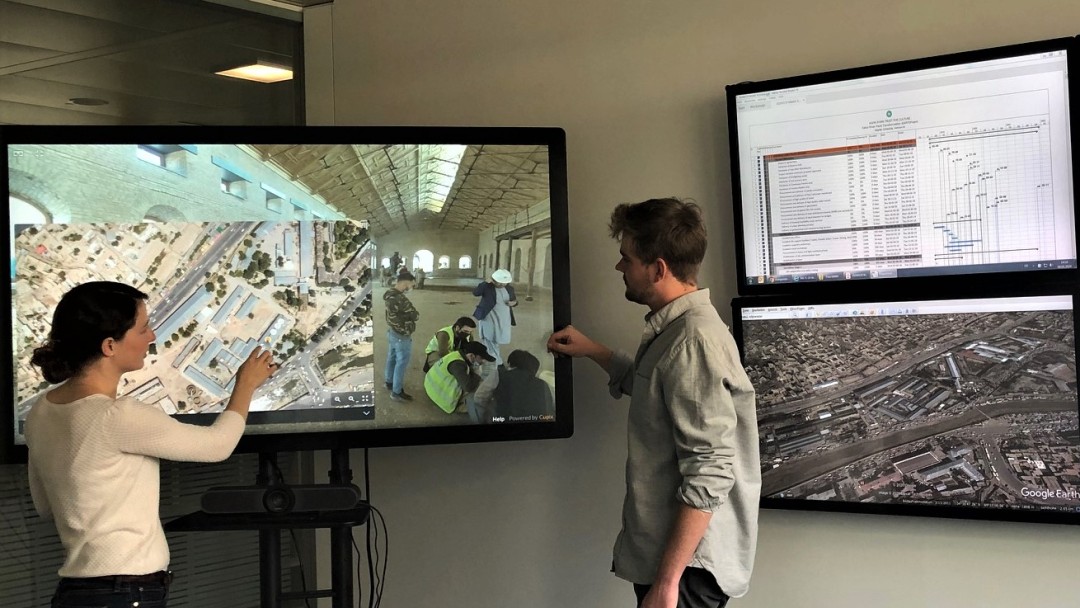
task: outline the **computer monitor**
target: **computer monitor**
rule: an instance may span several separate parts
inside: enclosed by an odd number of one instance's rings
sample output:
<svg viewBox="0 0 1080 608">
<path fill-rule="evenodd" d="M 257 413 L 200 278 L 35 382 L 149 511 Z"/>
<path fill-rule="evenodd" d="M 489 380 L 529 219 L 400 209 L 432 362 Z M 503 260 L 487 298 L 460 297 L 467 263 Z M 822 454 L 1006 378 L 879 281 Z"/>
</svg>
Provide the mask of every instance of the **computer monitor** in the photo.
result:
<svg viewBox="0 0 1080 608">
<path fill-rule="evenodd" d="M 731 86 L 727 87 L 739 290 L 744 295 L 845 289 L 836 283 L 884 279 L 940 284 L 957 275 L 1041 274 L 1045 277 L 1077 277 L 1074 137 L 1069 66 L 1077 60 L 1074 39 L 1069 38 Z"/>
<path fill-rule="evenodd" d="M 564 133 L 558 128 L 311 127 L 289 128 L 65 127 L 0 126 L 0 186 L 7 192 L 11 288 L 9 292 L 11 355 L 0 358 L 13 395 L 4 401 L 2 451 L 7 459 L 25 458 L 23 427 L 28 410 L 51 386 L 30 363 L 31 353 L 47 339 L 55 303 L 72 286 L 94 280 L 122 281 L 146 292 L 151 325 L 157 335 L 143 369 L 124 375 L 118 390 L 189 423 L 208 424 L 227 403 L 237 367 L 258 346 L 271 349 L 282 368 L 255 395 L 241 452 L 568 437 L 572 430 L 570 364 L 546 353 L 546 338 L 555 327 L 570 323 Z M 456 404 L 430 394 L 427 368 L 438 361 L 440 332 L 453 353 L 468 340 L 453 330 L 469 330 L 494 361 L 479 367 Z M 386 385 L 389 330 L 384 295 L 411 286 L 406 296 L 418 312 L 400 395 Z M 479 380 L 512 364 L 514 350 L 537 365 L 531 388 L 544 393 L 528 403 L 505 403 L 509 390 L 484 393 L 491 399 L 470 404 Z M 480 303 L 489 295 L 506 306 L 490 313 Z"/>
<path fill-rule="evenodd" d="M 762 505 L 768 507 L 1080 523 L 1080 439 L 1077 393 L 1075 294 L 1043 292 L 1038 295 L 844 302 L 789 298 L 739 298 L 734 305 L 734 328 L 750 378 L 756 389 L 762 475 Z"/>
</svg>

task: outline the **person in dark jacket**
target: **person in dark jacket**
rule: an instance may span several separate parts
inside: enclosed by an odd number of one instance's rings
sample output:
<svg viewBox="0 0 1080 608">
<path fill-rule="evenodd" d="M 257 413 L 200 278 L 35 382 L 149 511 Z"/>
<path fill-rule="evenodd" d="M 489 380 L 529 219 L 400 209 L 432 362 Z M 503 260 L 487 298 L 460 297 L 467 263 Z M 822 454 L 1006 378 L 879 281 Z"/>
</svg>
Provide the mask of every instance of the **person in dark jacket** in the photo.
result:
<svg viewBox="0 0 1080 608">
<path fill-rule="evenodd" d="M 511 284 L 513 277 L 507 269 L 497 269 L 491 275 L 490 279 L 477 285 L 472 295 L 479 296 L 480 300 L 473 314 L 478 323 L 477 339 L 485 345 L 489 353 L 494 356 L 498 365 L 503 362 L 499 349 L 501 345 L 509 344 L 511 340 L 512 325 L 516 325 L 512 309 L 518 304 L 514 290 Z"/>
<path fill-rule="evenodd" d="M 486 378 L 478 389 L 470 406 L 470 416 L 476 409 L 475 420 L 486 422 L 519 422 L 543 420 L 553 420 L 555 413 L 554 403 L 549 385 L 537 376 L 540 365 L 539 360 L 529 352 L 520 349 L 510 352 L 504 365 L 500 365 L 497 373 Z"/>
<path fill-rule="evenodd" d="M 387 388 L 391 390 L 391 399 L 398 401 L 410 401 L 414 398 L 404 391 L 404 378 L 406 369 L 411 357 L 412 335 L 415 331 L 419 313 L 405 294 L 412 286 L 414 278 L 411 273 L 405 272 L 397 276 L 395 286 L 387 290 L 383 296 L 386 308 L 386 314 L 388 345 L 384 377 Z"/>
</svg>

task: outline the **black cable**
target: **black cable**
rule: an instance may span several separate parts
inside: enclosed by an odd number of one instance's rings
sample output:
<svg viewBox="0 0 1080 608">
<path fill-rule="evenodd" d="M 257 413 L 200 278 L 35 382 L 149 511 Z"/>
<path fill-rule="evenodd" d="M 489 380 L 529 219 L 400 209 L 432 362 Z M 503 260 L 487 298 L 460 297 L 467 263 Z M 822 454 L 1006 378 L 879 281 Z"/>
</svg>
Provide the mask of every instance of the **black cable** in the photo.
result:
<svg viewBox="0 0 1080 608">
<path fill-rule="evenodd" d="M 378 543 L 379 539 L 379 531 L 378 522 L 374 517 L 374 507 L 369 512 L 369 522 L 373 531 L 374 560 L 372 562 L 374 569 L 374 573 L 372 585 L 372 596 L 374 599 L 374 606 L 377 607 L 381 602 L 381 596 L 382 580 L 379 574 L 379 568 L 380 556 Z"/>
<path fill-rule="evenodd" d="M 383 530 L 384 543 L 382 561 L 382 570 L 377 587 L 377 600 L 375 606 L 377 608 L 381 605 L 382 594 L 386 579 L 386 575 L 388 563 L 389 541 L 388 529 L 382 513 L 375 507 L 370 508 L 377 515 Z M 376 552 L 378 548 L 376 543 Z"/>
<path fill-rule="evenodd" d="M 307 593 L 306 578 L 306 574 L 303 566 L 301 553 L 299 548 L 299 544 L 294 529 L 289 529 L 290 535 L 292 539 L 294 551 L 300 571 L 301 577 L 301 588 L 302 592 Z M 307 608 L 311 608 L 310 598 L 305 597 L 304 601 Z"/>
<path fill-rule="evenodd" d="M 370 481 L 369 450 L 364 448 L 364 469 L 365 487 L 364 494 L 368 502 L 369 510 L 367 525 L 367 553 L 369 569 L 369 608 L 377 608 L 381 605 L 381 601 L 386 579 L 389 546 L 388 535 L 385 519 L 380 511 L 371 504 Z M 380 524 L 383 531 L 383 549 L 380 556 L 379 543 L 379 528 Z M 382 563 L 380 570 L 379 565 L 380 559 Z"/>
<path fill-rule="evenodd" d="M 301 574 L 301 589 L 303 593 L 307 593 L 307 587 L 306 574 L 303 566 L 301 553 L 299 547 L 299 543 L 295 533 L 295 529 L 290 528 L 289 531 L 293 544 L 293 548 Z M 267 460 L 276 472 L 277 481 L 282 485 L 287 485 L 285 481 L 283 471 L 274 458 Z M 311 608 L 310 599 L 305 597 L 304 601 L 307 608 Z"/>
<path fill-rule="evenodd" d="M 276 472 L 277 476 L 277 480 L 280 484 L 285 485 L 286 484 L 282 470 L 276 461 L 277 460 L 272 458 L 266 461 L 273 467 Z"/>
<path fill-rule="evenodd" d="M 359 584 L 361 575 L 360 565 L 362 560 L 359 548 L 354 536 L 351 536 L 353 552 L 354 552 L 356 559 L 356 577 L 358 593 L 357 602 L 357 608 L 361 608 L 362 604 L 362 589 Z"/>
<path fill-rule="evenodd" d="M 365 485 L 364 494 L 364 499 L 368 501 L 369 511 L 366 529 L 366 539 L 367 559 L 369 574 L 369 608 L 374 608 L 375 604 L 375 593 L 376 589 L 375 578 L 376 567 L 372 559 L 372 521 L 370 509 L 371 502 L 370 487 L 369 449 L 364 447 L 364 481 Z"/>
</svg>

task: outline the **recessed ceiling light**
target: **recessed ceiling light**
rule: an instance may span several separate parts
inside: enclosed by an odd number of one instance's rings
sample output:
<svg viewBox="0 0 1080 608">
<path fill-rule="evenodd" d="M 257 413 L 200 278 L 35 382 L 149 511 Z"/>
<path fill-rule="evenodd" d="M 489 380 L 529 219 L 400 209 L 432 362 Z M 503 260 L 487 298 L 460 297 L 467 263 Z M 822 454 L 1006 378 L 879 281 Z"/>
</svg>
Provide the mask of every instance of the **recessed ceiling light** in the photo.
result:
<svg viewBox="0 0 1080 608">
<path fill-rule="evenodd" d="M 264 83 L 274 83 L 293 79 L 293 73 L 291 68 L 259 60 L 255 63 L 217 72 L 216 74 L 229 77 Z"/>
<path fill-rule="evenodd" d="M 108 105 L 109 101 L 98 98 L 78 97 L 68 99 L 68 103 L 73 105 L 88 106 L 97 106 Z"/>
</svg>

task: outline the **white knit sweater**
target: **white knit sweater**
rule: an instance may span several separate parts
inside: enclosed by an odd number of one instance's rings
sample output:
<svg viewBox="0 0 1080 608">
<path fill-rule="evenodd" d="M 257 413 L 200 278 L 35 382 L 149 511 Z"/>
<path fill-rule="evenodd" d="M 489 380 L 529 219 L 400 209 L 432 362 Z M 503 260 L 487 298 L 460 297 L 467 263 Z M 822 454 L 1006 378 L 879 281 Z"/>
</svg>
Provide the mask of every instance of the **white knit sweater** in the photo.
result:
<svg viewBox="0 0 1080 608">
<path fill-rule="evenodd" d="M 223 412 L 211 427 L 202 427 L 178 422 L 158 408 L 128 397 L 114 398 L 96 394 L 67 404 L 54 404 L 43 395 L 33 406 L 26 420 L 25 434 L 29 452 L 29 484 L 34 505 L 40 515 L 53 518 L 67 557 L 59 571 L 60 576 L 78 578 L 120 574 L 139 575 L 167 569 L 170 554 L 159 517 L 159 458 L 181 461 L 215 462 L 228 458 L 244 431 L 244 417 L 234 412 Z"/>
</svg>

